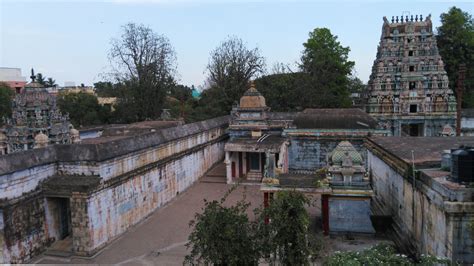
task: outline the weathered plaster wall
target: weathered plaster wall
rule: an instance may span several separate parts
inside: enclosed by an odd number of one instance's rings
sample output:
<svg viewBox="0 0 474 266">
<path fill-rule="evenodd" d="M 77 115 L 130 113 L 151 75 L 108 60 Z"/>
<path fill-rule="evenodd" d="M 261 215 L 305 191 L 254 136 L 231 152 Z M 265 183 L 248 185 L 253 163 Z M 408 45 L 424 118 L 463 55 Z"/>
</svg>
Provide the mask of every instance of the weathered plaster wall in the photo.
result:
<svg viewBox="0 0 474 266">
<path fill-rule="evenodd" d="M 407 252 L 419 254 L 430 254 L 451 259 L 455 261 L 459 260 L 468 263 L 474 263 L 473 246 L 473 236 L 467 228 L 469 221 L 474 220 L 474 213 L 470 210 L 472 203 L 454 202 L 449 201 L 432 188 L 431 185 L 416 179 L 416 189 L 413 188 L 411 179 L 403 178 L 402 175 L 370 151 L 368 151 L 368 162 L 371 175 L 374 193 L 372 210 L 375 215 L 391 215 L 393 219 L 393 237 L 398 246 Z"/>
<path fill-rule="evenodd" d="M 56 165 L 52 163 L 48 164 L 25 169 L 5 175 L 0 177 L 0 200 L 11 199 L 19 197 L 23 194 L 30 192 L 36 189 L 39 183 L 49 177 L 55 174 L 56 170 Z"/>
<path fill-rule="evenodd" d="M 45 246 L 49 246 L 54 240 L 49 236 L 48 227 L 45 218 L 45 202 L 43 198 L 37 195 L 10 205 L 1 210 L 3 222 L 0 228 L 4 230 L 0 234 L 0 244 L 3 255 L 0 259 L 0 263 L 20 263 L 28 259 L 42 251 Z"/>
<path fill-rule="evenodd" d="M 58 192 L 60 197 L 68 196 L 70 201 L 73 241 L 73 249 L 77 255 L 90 255 L 92 251 L 119 235 L 190 186 L 214 164 L 224 157 L 223 146 L 227 135 L 228 117 L 221 117 L 205 121 L 162 130 L 138 136 L 95 144 L 55 145 L 40 149 L 0 156 L 0 244 L 0 262 L 23 262 L 42 251 L 59 237 L 57 215 L 58 211 L 52 199 L 55 195 L 43 195 L 42 186 L 52 176 L 63 176 L 70 178 L 85 176 L 98 176 L 101 182 L 92 192 L 88 189 L 75 192 L 69 188 Z"/>
<path fill-rule="evenodd" d="M 329 199 L 329 229 L 331 233 L 343 233 L 350 232 L 370 234 L 376 233 L 371 223 L 370 216 L 371 212 L 370 203 L 370 198 L 342 197 L 337 197 L 331 196 Z"/>
<path fill-rule="evenodd" d="M 129 227 L 137 223 L 147 216 L 153 211 L 167 203 L 190 186 L 214 164 L 223 158 L 223 142 L 217 142 L 217 143 L 173 161 L 166 163 L 139 175 L 134 176 L 123 183 L 114 187 L 93 194 L 88 200 L 88 214 L 90 227 L 91 239 L 89 250 L 90 251 L 100 247 L 115 237 L 126 231 Z"/>
<path fill-rule="evenodd" d="M 327 165 L 327 157 L 343 139 L 320 139 L 313 137 L 291 137 L 290 144 L 288 148 L 289 166 L 289 172 L 306 172 L 310 171 L 312 172 Z M 366 150 L 363 144 L 363 139 L 348 139 L 361 154 L 365 162 L 366 154 Z"/>
</svg>

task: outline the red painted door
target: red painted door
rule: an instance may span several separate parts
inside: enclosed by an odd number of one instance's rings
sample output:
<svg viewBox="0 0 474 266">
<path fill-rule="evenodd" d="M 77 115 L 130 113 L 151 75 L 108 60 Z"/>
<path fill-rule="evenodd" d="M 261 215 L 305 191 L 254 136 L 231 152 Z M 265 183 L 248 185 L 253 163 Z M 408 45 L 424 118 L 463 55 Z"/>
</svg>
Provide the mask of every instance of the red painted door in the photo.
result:
<svg viewBox="0 0 474 266">
<path fill-rule="evenodd" d="M 321 199 L 322 209 L 322 219 L 323 231 L 324 235 L 329 235 L 329 195 L 322 195 Z"/>
</svg>

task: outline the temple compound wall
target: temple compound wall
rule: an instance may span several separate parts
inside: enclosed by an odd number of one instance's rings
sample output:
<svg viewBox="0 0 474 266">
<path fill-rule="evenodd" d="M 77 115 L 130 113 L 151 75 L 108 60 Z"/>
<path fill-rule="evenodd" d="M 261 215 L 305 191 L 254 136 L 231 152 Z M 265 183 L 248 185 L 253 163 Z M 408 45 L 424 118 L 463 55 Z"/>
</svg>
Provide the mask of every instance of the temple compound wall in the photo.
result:
<svg viewBox="0 0 474 266">
<path fill-rule="evenodd" d="M 474 264 L 474 256 L 473 252 L 474 240 L 473 224 L 474 218 L 474 204 L 472 200 L 474 193 L 473 189 L 468 186 L 451 181 L 447 176 L 449 172 L 440 170 L 440 159 L 436 160 L 431 155 L 441 155 L 439 151 L 462 144 L 474 144 L 474 138 L 466 138 L 450 143 L 446 143 L 447 138 L 430 138 L 422 141 L 433 142 L 430 144 L 414 144 L 423 140 L 412 139 L 407 146 L 412 146 L 414 150 L 415 164 L 415 177 L 410 163 L 411 151 L 396 151 L 392 147 L 405 146 L 402 139 L 394 139 L 394 144 L 387 144 L 391 140 L 372 139 L 368 140 L 368 165 L 374 193 L 372 204 L 372 212 L 375 217 L 391 217 L 392 222 L 389 231 L 390 236 L 401 250 L 418 257 L 422 254 L 429 254 L 450 259 L 453 262 L 459 262 L 463 264 Z M 430 148 L 420 148 L 419 145 L 423 145 Z M 420 149 L 428 152 L 420 154 Z M 436 150 L 435 146 L 441 147 Z"/>
<path fill-rule="evenodd" d="M 72 254 L 80 256 L 91 256 L 115 238 L 184 191 L 216 163 L 224 158 L 224 142 L 228 138 L 226 130 L 230 118 L 226 116 L 196 123 L 155 131 L 143 135 L 118 139 L 107 139 L 94 143 L 55 145 L 23 152 L 10 154 L 0 157 L 0 200 L 0 263 L 15 263 L 24 262 L 43 251 L 56 241 L 72 237 Z"/>
</svg>

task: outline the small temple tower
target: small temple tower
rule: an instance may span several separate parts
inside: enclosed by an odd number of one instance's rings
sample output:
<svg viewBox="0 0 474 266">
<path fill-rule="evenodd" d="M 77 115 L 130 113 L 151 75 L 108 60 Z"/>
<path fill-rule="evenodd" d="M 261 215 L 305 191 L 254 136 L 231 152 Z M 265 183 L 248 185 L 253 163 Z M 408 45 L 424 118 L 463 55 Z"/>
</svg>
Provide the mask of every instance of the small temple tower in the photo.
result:
<svg viewBox="0 0 474 266">
<path fill-rule="evenodd" d="M 380 126 L 391 131 L 393 136 L 438 136 L 442 134 L 443 128 L 447 125 L 454 127 L 456 115 L 456 101 L 452 91 L 449 87 L 448 77 L 444 68 L 444 64 L 438 50 L 430 16 L 423 20 L 423 16 L 412 16 L 392 17 L 391 21 L 384 17 L 381 37 L 368 85 L 367 103 L 366 108 L 368 113 L 379 121 Z"/>
<path fill-rule="evenodd" d="M 281 136 L 282 130 L 288 125 L 271 119 L 269 109 L 266 104 L 265 99 L 257 90 L 253 82 L 251 82 L 250 87 L 241 98 L 239 104 L 233 107 L 231 114 L 232 117 L 229 126 L 229 132 L 230 140 L 225 144 L 226 160 L 225 158 L 227 182 L 233 183 L 239 180 L 259 182 L 265 177 L 274 177 L 276 169 L 281 165 L 287 155 L 287 142 L 285 138 Z"/>
<path fill-rule="evenodd" d="M 338 234 L 354 233 L 361 234 L 374 234 L 375 232 L 370 219 L 371 211 L 371 200 L 373 193 L 370 183 L 367 177 L 364 163 L 361 155 L 349 141 L 341 141 L 328 157 L 328 178 L 332 193 L 322 196 L 323 206 L 327 206 L 327 210 L 323 210 L 323 228 L 327 228 L 325 233 Z"/>
<path fill-rule="evenodd" d="M 56 100 L 55 96 L 50 94 L 43 86 L 35 81 L 35 75 L 32 68 L 31 83 L 26 84 L 24 90 L 15 96 L 12 103 L 12 117 L 6 119 L 6 125 L 0 129 L 0 154 L 6 154 L 36 148 L 44 147 L 50 144 L 68 144 L 73 143 L 71 132 L 76 134 L 79 132 L 72 131 L 72 127 L 68 117 L 61 114 L 56 105 Z M 75 136 L 77 142 L 78 136 Z"/>
</svg>

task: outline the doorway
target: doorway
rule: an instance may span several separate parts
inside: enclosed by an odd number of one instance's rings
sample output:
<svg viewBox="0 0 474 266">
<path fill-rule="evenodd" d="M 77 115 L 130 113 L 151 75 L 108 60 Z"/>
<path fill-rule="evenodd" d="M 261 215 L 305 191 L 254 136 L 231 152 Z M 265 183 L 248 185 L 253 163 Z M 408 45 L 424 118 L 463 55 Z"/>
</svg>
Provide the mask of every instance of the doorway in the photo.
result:
<svg viewBox="0 0 474 266">
<path fill-rule="evenodd" d="M 48 224 L 49 231 L 49 237 L 54 238 L 56 241 L 46 250 L 45 254 L 53 256 L 61 256 L 66 257 L 71 255 L 73 246 L 71 214 L 70 199 L 61 197 L 46 197 L 47 207 L 47 215 L 46 219 Z"/>
<path fill-rule="evenodd" d="M 402 136 L 423 136 L 423 123 L 416 123 L 412 124 L 403 124 L 402 127 Z"/>
<path fill-rule="evenodd" d="M 61 240 L 64 239 L 70 235 L 71 231 L 71 212 L 70 208 L 69 199 L 67 198 L 59 198 L 57 199 L 58 205 L 58 211 L 59 231 L 59 235 Z"/>
</svg>

